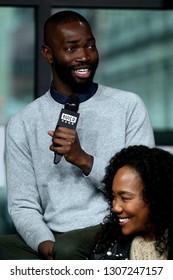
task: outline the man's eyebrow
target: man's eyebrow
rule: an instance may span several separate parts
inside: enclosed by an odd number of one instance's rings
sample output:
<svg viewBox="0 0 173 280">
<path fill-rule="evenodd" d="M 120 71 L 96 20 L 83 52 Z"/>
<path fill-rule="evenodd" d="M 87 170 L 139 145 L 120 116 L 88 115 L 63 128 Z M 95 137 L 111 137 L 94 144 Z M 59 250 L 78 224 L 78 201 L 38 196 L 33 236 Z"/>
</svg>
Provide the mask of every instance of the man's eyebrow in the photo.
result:
<svg viewBox="0 0 173 280">
<path fill-rule="evenodd" d="M 81 40 L 68 40 L 66 41 L 65 42 L 65 43 L 70 44 L 74 44 L 79 42 Z M 95 38 L 93 37 L 91 37 L 86 40 L 87 42 L 94 41 L 95 43 Z"/>
<path fill-rule="evenodd" d="M 64 42 L 68 44 L 73 44 L 79 42 L 79 40 L 68 40 Z"/>
</svg>

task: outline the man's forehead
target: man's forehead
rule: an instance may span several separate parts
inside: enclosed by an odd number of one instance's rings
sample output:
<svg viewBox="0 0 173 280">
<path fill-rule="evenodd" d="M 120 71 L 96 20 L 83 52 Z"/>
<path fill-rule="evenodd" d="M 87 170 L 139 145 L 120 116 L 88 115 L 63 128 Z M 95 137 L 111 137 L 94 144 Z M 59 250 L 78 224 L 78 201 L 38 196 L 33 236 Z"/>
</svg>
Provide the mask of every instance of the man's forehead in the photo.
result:
<svg viewBox="0 0 173 280">
<path fill-rule="evenodd" d="M 62 24 L 56 27 L 57 36 L 58 35 L 65 40 L 69 41 L 73 41 L 75 40 L 77 41 L 85 37 L 87 41 L 88 40 L 94 39 L 94 37 L 90 27 L 87 24 L 79 22 L 71 22 L 73 23 L 63 24 Z"/>
</svg>

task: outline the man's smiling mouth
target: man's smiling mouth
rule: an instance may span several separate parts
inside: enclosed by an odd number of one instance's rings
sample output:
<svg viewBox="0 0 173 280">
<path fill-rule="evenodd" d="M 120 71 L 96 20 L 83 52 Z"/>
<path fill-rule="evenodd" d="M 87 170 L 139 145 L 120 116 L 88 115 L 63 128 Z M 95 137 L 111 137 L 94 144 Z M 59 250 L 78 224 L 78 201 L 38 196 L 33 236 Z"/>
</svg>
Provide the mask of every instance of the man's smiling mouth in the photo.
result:
<svg viewBox="0 0 173 280">
<path fill-rule="evenodd" d="M 74 71 L 75 75 L 79 78 L 89 78 L 91 73 L 90 69 L 88 68 L 82 68 L 80 69 L 75 69 Z"/>
</svg>

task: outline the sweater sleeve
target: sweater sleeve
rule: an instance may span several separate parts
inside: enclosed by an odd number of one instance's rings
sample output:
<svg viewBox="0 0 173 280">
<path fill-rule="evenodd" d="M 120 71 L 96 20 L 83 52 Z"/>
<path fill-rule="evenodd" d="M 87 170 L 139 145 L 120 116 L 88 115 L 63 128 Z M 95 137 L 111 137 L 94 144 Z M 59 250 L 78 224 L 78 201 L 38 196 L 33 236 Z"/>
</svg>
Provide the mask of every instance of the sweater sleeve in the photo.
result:
<svg viewBox="0 0 173 280">
<path fill-rule="evenodd" d="M 114 130 L 114 120 L 112 120 L 112 131 L 109 132 L 113 134 L 111 135 L 120 134 L 124 137 L 117 137 L 117 142 L 112 145 L 112 156 L 105 161 L 102 158 L 101 151 L 99 156 L 94 157 L 93 167 L 90 173 L 87 177 L 91 184 L 98 188 L 98 189 L 103 190 L 103 186 L 101 182 L 105 174 L 105 170 L 111 158 L 115 153 L 120 151 L 123 148 L 133 145 L 145 145 L 150 147 L 154 147 L 155 143 L 151 120 L 145 105 L 140 97 L 135 94 L 130 93 L 130 98 L 127 98 L 127 100 L 122 102 L 123 99 L 121 97 L 121 101 L 118 101 L 122 107 L 122 111 L 124 111 L 125 117 L 125 125 L 122 121 L 120 115 L 119 122 L 119 127 L 117 126 Z M 121 129 L 124 128 L 124 131 Z"/>
<path fill-rule="evenodd" d="M 132 98 L 130 101 L 129 108 L 127 109 L 126 118 L 126 130 L 125 147 L 127 147 L 133 145 L 144 145 L 150 147 L 154 147 L 155 143 L 153 131 L 151 122 L 150 117 L 147 110 L 145 105 L 142 100 L 138 95 L 132 94 Z"/>
<path fill-rule="evenodd" d="M 44 221 L 40 198 L 37 186 L 36 178 L 32 162 L 32 156 L 29 148 L 29 144 L 26 139 L 26 133 L 24 125 L 20 119 L 16 119 L 12 118 L 7 127 L 6 134 L 6 159 L 7 177 L 8 199 L 8 207 L 9 213 L 16 228 L 18 232 L 24 240 L 33 250 L 37 251 L 40 243 L 47 240 L 55 241 L 54 236 Z"/>
</svg>

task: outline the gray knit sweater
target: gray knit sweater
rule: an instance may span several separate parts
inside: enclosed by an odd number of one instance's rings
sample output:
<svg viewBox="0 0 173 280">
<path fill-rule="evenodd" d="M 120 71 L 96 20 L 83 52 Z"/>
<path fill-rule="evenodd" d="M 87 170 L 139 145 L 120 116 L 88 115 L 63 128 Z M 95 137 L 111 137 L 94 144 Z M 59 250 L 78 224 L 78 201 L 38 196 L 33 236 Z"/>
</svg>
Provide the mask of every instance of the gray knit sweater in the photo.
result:
<svg viewBox="0 0 173 280">
<path fill-rule="evenodd" d="M 132 93 L 122 91 L 99 85 L 97 92 L 93 97 L 80 104 L 79 109 L 80 117 L 78 123 L 77 130 L 82 148 L 94 157 L 94 162 L 92 170 L 88 177 L 84 176 L 79 168 L 69 163 L 63 157 L 58 165 L 53 164 L 54 153 L 49 150 L 51 142 L 51 137 L 47 134 L 48 130 L 54 130 L 61 110 L 63 106 L 54 100 L 51 96 L 49 91 L 42 96 L 31 103 L 11 118 L 8 124 L 6 135 L 6 157 L 9 212 L 18 232 L 29 246 L 35 250 L 37 250 L 40 243 L 46 240 L 50 240 L 54 241 L 54 236 L 51 231 L 60 232 L 64 232 L 75 229 L 95 225 L 102 222 L 107 210 L 107 204 L 102 190 L 101 181 L 105 173 L 105 168 L 112 156 L 123 147 L 136 144 L 143 144 L 149 146 L 154 146 L 153 132 L 148 114 L 144 105 L 140 98 L 136 95 Z"/>
</svg>

